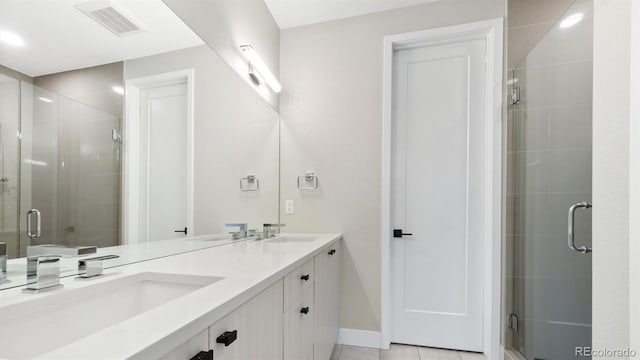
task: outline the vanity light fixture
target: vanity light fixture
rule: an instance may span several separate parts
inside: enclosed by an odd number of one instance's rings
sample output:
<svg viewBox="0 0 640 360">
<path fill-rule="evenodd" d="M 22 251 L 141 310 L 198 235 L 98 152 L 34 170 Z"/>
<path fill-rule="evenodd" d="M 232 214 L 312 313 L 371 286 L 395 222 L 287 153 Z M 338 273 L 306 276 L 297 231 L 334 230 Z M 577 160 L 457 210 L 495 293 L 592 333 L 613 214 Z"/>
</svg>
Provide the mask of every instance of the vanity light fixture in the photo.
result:
<svg viewBox="0 0 640 360">
<path fill-rule="evenodd" d="M 240 48 L 245 55 L 249 63 L 249 74 L 253 82 L 257 85 L 260 83 L 259 78 L 255 75 L 256 72 L 260 74 L 266 83 L 274 92 L 279 93 L 282 89 L 281 85 L 273 74 L 268 68 L 264 62 L 256 52 L 252 45 L 241 45 Z"/>
<path fill-rule="evenodd" d="M 8 31 L 0 30 L 0 41 L 6 44 L 13 46 L 20 47 L 25 45 L 24 40 L 18 35 L 14 33 Z"/>
<path fill-rule="evenodd" d="M 560 28 L 568 28 L 573 26 L 580 22 L 583 18 L 585 16 L 581 13 L 577 13 L 566 17 L 559 25 Z"/>
</svg>

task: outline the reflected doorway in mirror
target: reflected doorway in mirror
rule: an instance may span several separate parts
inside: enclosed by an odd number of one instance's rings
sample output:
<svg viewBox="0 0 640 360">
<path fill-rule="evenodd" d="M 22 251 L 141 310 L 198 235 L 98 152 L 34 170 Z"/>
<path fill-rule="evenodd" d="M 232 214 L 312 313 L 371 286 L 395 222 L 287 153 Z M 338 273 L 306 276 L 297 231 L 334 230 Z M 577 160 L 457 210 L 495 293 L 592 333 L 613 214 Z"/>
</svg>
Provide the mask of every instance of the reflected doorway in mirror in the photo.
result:
<svg viewBox="0 0 640 360">
<path fill-rule="evenodd" d="M 127 80 L 125 93 L 126 105 L 124 127 L 125 131 L 124 150 L 123 194 L 124 216 L 124 244 L 186 237 L 187 233 L 174 231 L 181 228 L 193 228 L 193 69 L 174 72 Z"/>
</svg>

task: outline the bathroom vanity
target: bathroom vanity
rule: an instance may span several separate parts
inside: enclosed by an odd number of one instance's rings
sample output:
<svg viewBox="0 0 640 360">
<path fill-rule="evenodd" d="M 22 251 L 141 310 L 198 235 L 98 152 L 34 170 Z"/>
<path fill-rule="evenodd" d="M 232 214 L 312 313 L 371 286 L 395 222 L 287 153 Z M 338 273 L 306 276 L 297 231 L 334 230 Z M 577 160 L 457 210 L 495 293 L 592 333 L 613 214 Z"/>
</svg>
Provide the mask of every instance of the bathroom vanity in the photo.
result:
<svg viewBox="0 0 640 360">
<path fill-rule="evenodd" d="M 63 288 L 37 294 L 23 294 L 19 288 L 2 291 L 0 295 L 0 358 L 91 359 L 282 359 L 286 360 L 329 359 L 338 334 L 341 234 L 285 234 L 274 238 L 257 241 L 252 239 L 235 241 L 229 244 L 105 270 L 105 275 L 89 279 L 62 278 Z"/>
</svg>

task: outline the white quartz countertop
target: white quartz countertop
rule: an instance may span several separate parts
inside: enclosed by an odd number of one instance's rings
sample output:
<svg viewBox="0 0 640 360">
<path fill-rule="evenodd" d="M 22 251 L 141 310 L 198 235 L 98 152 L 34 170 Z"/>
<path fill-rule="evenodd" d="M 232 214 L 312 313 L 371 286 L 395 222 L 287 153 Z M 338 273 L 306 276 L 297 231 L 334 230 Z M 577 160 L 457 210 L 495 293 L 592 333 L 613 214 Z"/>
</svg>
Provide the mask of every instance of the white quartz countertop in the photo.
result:
<svg viewBox="0 0 640 360">
<path fill-rule="evenodd" d="M 223 279 L 165 304 L 95 333 L 40 357 L 46 359 L 149 359 L 158 358 L 202 331 L 271 285 L 283 276 L 342 238 L 342 234 L 282 234 L 282 236 L 314 236 L 316 240 L 283 242 L 264 240 L 259 241 L 251 240 L 234 242 L 230 244 L 122 266 L 105 270 L 105 275 L 85 281 L 78 281 L 71 277 L 62 280 L 64 288 L 39 294 L 23 294 L 19 288 L 0 291 L 0 307 L 27 301 L 144 272 L 166 273 L 188 275 L 219 277 Z M 60 331 L 64 331 L 64 324 L 60 324 Z"/>
<path fill-rule="evenodd" d="M 191 236 L 179 239 L 175 239 L 161 240 L 108 247 L 98 248 L 96 253 L 83 256 L 83 258 L 88 258 L 105 255 L 118 255 L 119 258 L 106 261 L 104 264 L 105 268 L 115 267 L 189 252 L 224 245 L 234 242 L 229 234 L 207 234 L 209 235 Z M 26 282 L 26 257 L 11 259 L 7 261 L 7 278 L 5 282 L 0 283 L 0 289 L 5 289 L 23 286 Z M 78 258 L 63 258 L 61 261 L 61 277 L 74 276 L 78 273 Z"/>
</svg>

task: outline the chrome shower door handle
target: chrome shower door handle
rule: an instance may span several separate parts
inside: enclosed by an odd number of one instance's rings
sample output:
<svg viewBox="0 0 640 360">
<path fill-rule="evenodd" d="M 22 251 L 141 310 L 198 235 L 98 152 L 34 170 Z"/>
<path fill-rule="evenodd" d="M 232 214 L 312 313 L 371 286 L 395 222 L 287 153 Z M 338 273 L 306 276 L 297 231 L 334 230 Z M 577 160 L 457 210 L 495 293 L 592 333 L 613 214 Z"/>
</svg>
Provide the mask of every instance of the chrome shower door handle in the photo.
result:
<svg viewBox="0 0 640 360">
<path fill-rule="evenodd" d="M 41 220 L 41 214 L 39 210 L 35 209 L 32 209 L 27 212 L 26 221 L 27 219 L 27 236 L 32 239 L 36 239 L 40 237 L 42 233 Z M 32 231 L 32 220 L 31 220 L 33 215 L 35 215 L 36 219 L 36 231 L 34 234 Z"/>
<path fill-rule="evenodd" d="M 592 252 L 592 249 L 585 246 L 575 247 L 574 234 L 575 211 L 580 208 L 587 209 L 591 208 L 593 206 L 588 202 L 581 202 L 572 205 L 569 209 L 568 216 L 568 246 L 571 250 L 585 254 Z"/>
</svg>

